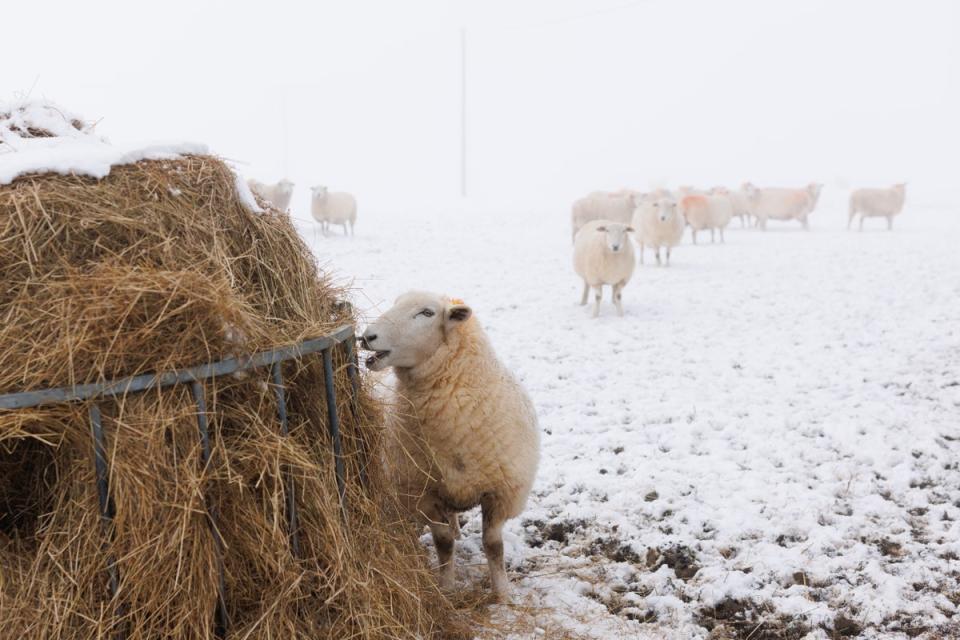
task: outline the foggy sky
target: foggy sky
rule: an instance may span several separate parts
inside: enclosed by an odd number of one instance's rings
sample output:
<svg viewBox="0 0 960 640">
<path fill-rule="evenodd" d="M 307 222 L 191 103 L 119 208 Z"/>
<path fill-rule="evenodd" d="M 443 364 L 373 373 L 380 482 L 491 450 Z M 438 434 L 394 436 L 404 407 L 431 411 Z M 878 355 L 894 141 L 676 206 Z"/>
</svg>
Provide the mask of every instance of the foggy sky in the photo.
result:
<svg viewBox="0 0 960 640">
<path fill-rule="evenodd" d="M 29 92 L 100 121 L 98 131 L 116 141 L 185 140 L 204 142 L 252 176 L 269 181 L 287 175 L 298 184 L 294 208 L 305 216 L 310 183 L 353 191 L 366 206 L 402 211 L 424 202 L 456 199 L 459 192 L 460 126 L 460 27 L 467 29 L 468 185 L 470 195 L 501 206 L 559 207 L 592 188 L 645 187 L 655 184 L 802 184 L 815 179 L 833 188 L 904 181 L 931 199 L 955 197 L 960 138 L 960 4 L 952 0 L 739 0 L 724 2 L 686 0 L 475 2 L 204 2 L 174 0 L 145 10 L 137 3 L 101 0 L 83 3 L 45 2 L 43 20 L 34 20 L 36 8 L 7 9 L 1 45 L 3 100 Z"/>
</svg>

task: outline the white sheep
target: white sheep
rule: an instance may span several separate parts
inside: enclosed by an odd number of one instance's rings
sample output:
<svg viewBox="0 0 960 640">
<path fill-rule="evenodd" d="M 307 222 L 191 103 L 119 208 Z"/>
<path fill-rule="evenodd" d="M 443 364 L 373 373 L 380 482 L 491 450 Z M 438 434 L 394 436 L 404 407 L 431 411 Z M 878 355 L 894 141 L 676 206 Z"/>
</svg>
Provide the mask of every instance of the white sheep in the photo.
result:
<svg viewBox="0 0 960 640">
<path fill-rule="evenodd" d="M 330 224 L 343 224 L 343 235 L 347 235 L 347 224 L 350 224 L 350 233 L 353 234 L 353 226 L 357 220 L 357 199 L 350 194 L 342 191 L 328 191 L 325 186 L 309 187 L 313 195 L 310 199 L 310 212 L 314 220 L 320 223 L 320 228 L 325 235 L 330 232 Z"/>
<path fill-rule="evenodd" d="M 608 220 L 627 225 L 631 223 L 636 202 L 644 196 L 639 192 L 625 189 L 616 192 L 594 191 L 573 203 L 571 212 L 572 226 L 572 236 L 574 240 L 580 228 L 588 222 L 596 220 Z"/>
<path fill-rule="evenodd" d="M 502 534 L 504 522 L 521 514 L 534 480 L 539 459 L 539 430 L 534 407 L 525 390 L 498 358 L 469 306 L 458 300 L 423 292 L 408 292 L 397 299 L 394 306 L 367 328 L 363 335 L 363 346 L 375 353 L 365 361 L 369 370 L 378 371 L 392 366 L 396 379 L 396 395 L 402 406 L 390 415 L 386 454 L 388 479 L 398 490 L 402 502 L 421 526 L 429 525 L 439 558 L 441 587 L 452 588 L 454 579 L 454 542 L 458 529 L 456 514 L 480 505 L 482 509 L 482 539 L 494 593 L 502 600 L 508 599 L 509 583 L 505 571 Z"/>
<path fill-rule="evenodd" d="M 860 222 L 859 227 L 862 232 L 865 217 L 886 217 L 888 230 L 892 230 L 893 217 L 901 213 L 905 199 L 905 191 L 906 183 L 899 183 L 890 188 L 882 189 L 875 188 L 855 190 L 850 196 L 849 207 L 848 230 L 858 212 L 860 216 Z"/>
<path fill-rule="evenodd" d="M 591 286 L 595 291 L 595 302 L 593 317 L 598 317 L 603 285 L 612 286 L 612 298 L 619 316 L 623 316 L 622 301 L 622 290 L 629 281 L 635 267 L 635 257 L 633 248 L 627 234 L 635 229 L 627 225 L 609 220 L 595 220 L 587 223 L 580 228 L 575 237 L 573 258 L 575 271 L 584 280 L 584 288 L 580 305 L 586 305 Z"/>
<path fill-rule="evenodd" d="M 732 209 L 732 215 L 740 219 L 741 225 L 741 229 L 747 227 L 750 221 L 751 214 L 750 207 L 750 200 L 746 191 L 742 188 L 738 191 L 733 191 L 723 187 L 713 187 L 709 192 L 710 195 L 725 195 L 730 201 Z"/>
<path fill-rule="evenodd" d="M 816 200 L 819 196 L 819 186 L 813 185 L 801 189 L 785 188 L 757 188 L 750 185 L 749 195 L 751 212 L 756 218 L 756 225 L 765 230 L 768 219 L 785 220 L 796 220 L 800 221 L 804 229 L 809 229 L 808 218 L 816 204 Z"/>
<path fill-rule="evenodd" d="M 719 229 L 721 242 L 725 242 L 724 231 L 733 216 L 733 208 L 729 198 L 723 195 L 695 194 L 683 197 L 679 202 L 678 207 L 686 222 L 691 227 L 693 243 L 697 243 L 697 231 L 710 229 L 711 235 L 711 242 L 715 242 L 715 232 Z"/>
<path fill-rule="evenodd" d="M 644 250 L 647 245 L 655 249 L 657 264 L 661 264 L 660 251 L 661 246 L 666 248 L 666 266 L 670 264 L 671 249 L 679 244 L 682 238 L 685 226 L 685 220 L 677 209 L 677 204 L 670 198 L 661 198 L 653 202 L 648 201 L 639 203 L 635 210 L 633 221 L 633 226 L 636 231 L 634 238 L 640 249 L 640 264 L 644 263 Z"/>
<path fill-rule="evenodd" d="M 268 184 L 260 182 L 254 179 L 248 179 L 247 183 L 251 190 L 265 200 L 266 200 L 279 210 L 285 212 L 288 210 L 295 184 L 284 178 L 275 184 Z"/>
</svg>

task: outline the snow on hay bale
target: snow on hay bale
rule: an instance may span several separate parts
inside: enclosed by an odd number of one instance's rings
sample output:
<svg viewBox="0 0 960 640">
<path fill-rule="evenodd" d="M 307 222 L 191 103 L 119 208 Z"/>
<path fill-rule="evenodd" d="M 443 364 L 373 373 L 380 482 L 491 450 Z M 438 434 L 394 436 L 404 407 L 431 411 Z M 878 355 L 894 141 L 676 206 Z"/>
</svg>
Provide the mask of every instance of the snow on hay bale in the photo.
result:
<svg viewBox="0 0 960 640">
<path fill-rule="evenodd" d="M 213 453 L 211 464 L 201 472 L 195 408 L 186 386 L 102 401 L 116 515 L 109 535 L 101 527 L 86 403 L 0 411 L 0 625 L 5 637 L 94 638 L 124 631 L 129 638 L 211 638 L 217 590 L 216 552 L 205 510 L 205 499 L 219 513 L 231 637 L 436 637 L 459 619 L 438 589 L 420 547 L 384 516 L 375 473 L 368 491 L 360 483 L 361 471 L 378 445 L 379 429 L 364 429 L 351 418 L 344 355 L 334 356 L 347 478 L 348 527 L 341 524 L 319 355 L 285 365 L 291 434 L 281 438 L 268 371 L 256 370 L 244 378 L 222 378 L 206 383 Z M 58 159 L 55 143 L 42 151 L 59 173 L 26 173 L 12 158 L 41 137 L 61 131 L 16 124 L 7 112 L 0 158 L 13 179 L 0 187 L 0 362 L 0 394 L 177 368 L 290 343 L 353 321 L 349 307 L 336 304 L 345 294 L 324 277 L 287 216 L 272 209 L 259 215 L 244 203 L 232 170 L 214 156 L 165 154 L 167 159 L 110 164 L 103 178 L 84 175 L 83 161 Z M 302 561 L 293 557 L 286 529 L 283 473 L 288 470 L 295 480 Z M 360 401 L 361 424 L 378 425 L 382 410 L 363 385 Z M 116 558 L 120 577 L 118 597 L 110 602 L 106 571 L 107 557 Z M 68 123 L 82 143 L 99 149 L 100 139 L 83 140 L 87 128 Z M 19 112 L 17 123 L 29 122 L 28 113 Z"/>
</svg>

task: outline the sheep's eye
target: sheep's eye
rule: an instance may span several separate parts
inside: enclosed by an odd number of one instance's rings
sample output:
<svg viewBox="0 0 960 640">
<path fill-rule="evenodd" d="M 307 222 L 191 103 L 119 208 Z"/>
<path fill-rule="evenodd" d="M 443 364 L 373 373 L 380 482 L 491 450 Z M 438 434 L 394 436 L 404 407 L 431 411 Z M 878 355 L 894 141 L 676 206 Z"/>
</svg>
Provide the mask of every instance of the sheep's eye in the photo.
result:
<svg viewBox="0 0 960 640">
<path fill-rule="evenodd" d="M 435 312 L 428 308 L 426 308 L 422 310 L 416 315 L 422 315 L 429 318 L 434 316 Z"/>
</svg>

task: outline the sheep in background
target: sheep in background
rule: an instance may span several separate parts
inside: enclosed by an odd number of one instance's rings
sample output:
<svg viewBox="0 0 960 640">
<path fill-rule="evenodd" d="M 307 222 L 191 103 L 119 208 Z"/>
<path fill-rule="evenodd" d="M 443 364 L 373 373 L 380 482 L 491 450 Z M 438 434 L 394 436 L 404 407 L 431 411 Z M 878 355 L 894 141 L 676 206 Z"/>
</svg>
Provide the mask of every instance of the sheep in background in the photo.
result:
<svg viewBox="0 0 960 640">
<path fill-rule="evenodd" d="M 343 225 L 345 235 L 349 234 L 346 227 L 349 223 L 350 234 L 354 234 L 354 226 L 357 215 L 357 203 L 353 195 L 343 192 L 329 192 L 326 186 L 315 186 L 311 188 L 312 193 L 311 204 L 311 213 L 314 219 L 321 224 L 321 228 L 325 236 L 329 231 L 330 224 L 339 224 Z"/>
<path fill-rule="evenodd" d="M 799 220 L 805 230 L 809 228 L 808 217 L 815 205 L 814 194 L 810 187 L 801 189 L 781 188 L 765 188 L 761 189 L 751 185 L 748 194 L 751 212 L 756 218 L 756 226 L 766 230 L 767 219 L 785 220 Z M 819 188 L 816 188 L 816 197 L 819 198 Z"/>
<path fill-rule="evenodd" d="M 679 203 L 679 209 L 684 218 L 691 228 L 693 243 L 697 243 L 697 231 L 709 229 L 711 233 L 711 242 L 715 242 L 715 232 L 719 229 L 721 242 L 725 242 L 724 235 L 724 230 L 731 220 L 733 213 L 733 208 L 729 198 L 722 195 L 702 195 L 696 194 L 683 197 Z"/>
<path fill-rule="evenodd" d="M 627 234 L 634 229 L 626 224 L 608 220 L 596 220 L 585 223 L 576 234 L 574 245 L 574 271 L 584 280 L 584 288 L 580 305 L 586 305 L 591 286 L 595 291 L 595 305 L 592 317 L 598 317 L 603 285 L 612 286 L 612 298 L 619 316 L 623 316 L 622 301 L 622 290 L 629 281 L 635 267 L 635 257 L 633 248 Z"/>
<path fill-rule="evenodd" d="M 482 543 L 487 559 L 493 591 L 500 600 L 507 600 L 509 587 L 504 561 L 502 531 L 505 521 L 521 513 L 534 480 L 539 458 L 539 430 L 534 407 L 525 390 L 498 358 L 468 305 L 434 294 L 411 291 L 399 297 L 393 307 L 367 328 L 362 337 L 364 348 L 375 352 L 365 363 L 375 372 L 392 366 L 396 377 L 396 396 L 402 407 L 390 414 L 386 432 L 386 468 L 391 486 L 397 487 L 402 502 L 419 523 L 429 525 L 439 558 L 441 587 L 452 588 L 454 579 L 454 544 L 458 527 L 456 513 L 481 505 L 483 526 Z"/>
<path fill-rule="evenodd" d="M 877 188 L 858 189 L 851 193 L 849 207 L 848 230 L 858 212 L 860 216 L 859 228 L 862 232 L 865 217 L 886 217 L 888 230 L 892 230 L 892 221 L 895 216 L 901 213 L 905 199 L 905 191 L 906 183 L 899 183 L 890 188 L 883 189 Z"/>
<path fill-rule="evenodd" d="M 662 198 L 654 202 L 642 202 L 636 207 L 633 222 L 633 226 L 636 230 L 634 238 L 640 249 L 640 264 L 644 263 L 644 246 L 654 247 L 657 264 L 661 265 L 660 250 L 661 246 L 666 248 L 666 266 L 670 264 L 671 249 L 679 244 L 682 238 L 685 226 L 685 220 L 678 210 L 677 205 L 672 199 Z"/>
<path fill-rule="evenodd" d="M 741 222 L 741 228 L 746 228 L 749 224 L 751 216 L 750 207 L 750 200 L 747 193 L 743 187 L 738 191 L 731 191 L 724 187 L 713 187 L 708 194 L 712 195 L 725 195 L 730 201 L 732 209 L 732 215 L 739 218 Z"/>
<path fill-rule="evenodd" d="M 284 178 L 275 184 L 268 184 L 260 182 L 254 179 L 248 179 L 247 183 L 251 190 L 262 198 L 270 203 L 279 210 L 285 212 L 288 210 L 295 184 Z"/>
<path fill-rule="evenodd" d="M 574 241 L 579 230 L 588 222 L 596 220 L 609 220 L 627 225 L 631 223 L 636 202 L 644 197 L 640 192 L 627 189 L 622 189 L 617 192 L 594 191 L 573 203 L 571 215 L 572 223 L 572 236 Z"/>
</svg>

